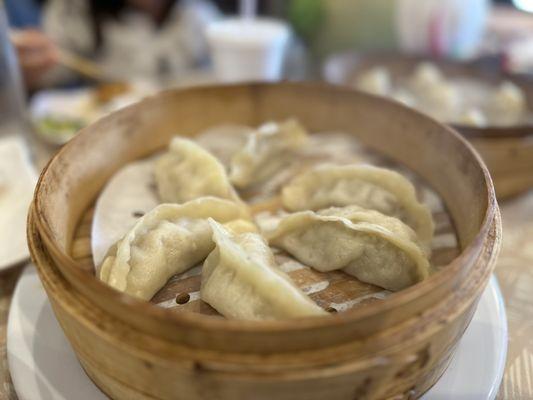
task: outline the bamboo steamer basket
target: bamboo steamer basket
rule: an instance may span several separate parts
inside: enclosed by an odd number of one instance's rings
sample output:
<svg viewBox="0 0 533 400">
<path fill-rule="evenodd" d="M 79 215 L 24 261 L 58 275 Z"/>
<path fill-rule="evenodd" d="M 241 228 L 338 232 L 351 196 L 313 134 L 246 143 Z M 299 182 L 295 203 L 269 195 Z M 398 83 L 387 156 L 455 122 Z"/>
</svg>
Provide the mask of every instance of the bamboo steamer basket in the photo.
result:
<svg viewBox="0 0 533 400">
<path fill-rule="evenodd" d="M 483 163 L 467 142 L 451 129 L 399 104 L 344 88 L 315 84 L 279 83 L 204 87 L 164 92 L 113 114 L 84 129 L 51 160 L 41 175 L 28 221 L 28 236 L 32 256 L 57 318 L 87 374 L 106 394 L 115 399 L 332 399 L 398 399 L 417 398 L 431 387 L 445 370 L 461 336 L 468 325 L 492 270 L 500 246 L 501 224 L 491 179 Z M 311 131 L 340 130 L 352 133 L 363 143 L 414 170 L 441 195 L 453 220 L 462 253 L 441 270 L 417 285 L 360 308 L 323 317 L 280 321 L 236 321 L 190 312 L 177 313 L 142 302 L 113 290 L 95 279 L 90 263 L 77 262 L 72 256 L 73 236 L 90 214 L 89 209 L 105 183 L 122 165 L 165 147 L 175 133 L 190 135 L 215 124 L 226 122 L 252 125 L 295 116 Z"/>
<path fill-rule="evenodd" d="M 451 124 L 470 141 L 481 155 L 490 171 L 496 190 L 499 199 L 505 199 L 519 194 L 533 188 L 533 124 L 529 122 L 518 125 L 477 127 L 455 124 Z M 325 79 L 331 83 L 347 85 L 352 85 L 358 74 L 374 66 L 384 66 L 390 70 L 393 76 L 402 77 L 409 75 L 420 62 L 429 61 L 436 64 L 447 76 L 461 78 L 470 78 L 493 84 L 506 80 L 511 81 L 521 88 L 525 94 L 528 110 L 533 110 L 533 86 L 530 78 L 519 75 L 511 75 L 502 72 L 499 64 L 499 60 L 491 58 L 474 60 L 470 62 L 457 62 L 438 59 L 430 59 L 421 56 L 379 53 L 358 54 L 350 53 L 334 55 L 326 62 L 323 73 Z"/>
</svg>

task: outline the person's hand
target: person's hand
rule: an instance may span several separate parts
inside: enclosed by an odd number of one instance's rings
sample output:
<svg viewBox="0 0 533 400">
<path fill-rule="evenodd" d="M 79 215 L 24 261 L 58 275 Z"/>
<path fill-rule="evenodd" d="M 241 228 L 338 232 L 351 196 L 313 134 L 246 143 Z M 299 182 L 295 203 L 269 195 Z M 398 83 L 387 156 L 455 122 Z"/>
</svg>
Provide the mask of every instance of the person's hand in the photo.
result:
<svg viewBox="0 0 533 400">
<path fill-rule="evenodd" d="M 59 53 L 57 48 L 53 41 L 40 31 L 33 29 L 25 29 L 23 30 L 13 31 L 10 36 L 17 53 L 19 62 L 27 88 L 34 88 L 39 85 L 43 75 L 51 68 L 56 65 L 59 57 Z"/>
</svg>

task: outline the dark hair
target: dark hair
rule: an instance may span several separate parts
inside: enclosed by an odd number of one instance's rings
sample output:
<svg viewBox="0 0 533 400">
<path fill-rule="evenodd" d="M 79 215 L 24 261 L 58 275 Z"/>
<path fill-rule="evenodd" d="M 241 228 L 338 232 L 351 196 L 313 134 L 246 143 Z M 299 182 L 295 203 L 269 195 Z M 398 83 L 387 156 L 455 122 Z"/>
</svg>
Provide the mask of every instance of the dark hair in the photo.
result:
<svg viewBox="0 0 533 400">
<path fill-rule="evenodd" d="M 119 20 L 122 12 L 130 6 L 126 0 L 89 0 L 90 10 L 90 19 L 92 26 L 95 50 L 98 51 L 102 46 L 105 39 L 102 32 L 102 26 L 104 21 L 111 19 Z M 155 21 L 157 26 L 161 27 L 167 19 L 173 6 L 180 1 L 178 0 L 164 0 L 165 3 L 161 18 Z"/>
<path fill-rule="evenodd" d="M 106 20 L 112 19 L 119 20 L 121 15 L 124 10 L 130 7 L 127 0 L 88 0 L 90 5 L 90 18 L 93 32 L 95 51 L 98 51 L 102 46 L 105 39 L 102 32 L 102 23 Z M 210 0 L 224 13 L 235 14 L 238 10 L 238 0 Z M 156 21 L 157 26 L 162 27 L 167 19 L 173 6 L 181 0 L 164 0 L 166 2 L 160 19 Z M 258 5 L 258 10 L 261 15 L 265 10 L 265 2 L 259 0 Z"/>
</svg>

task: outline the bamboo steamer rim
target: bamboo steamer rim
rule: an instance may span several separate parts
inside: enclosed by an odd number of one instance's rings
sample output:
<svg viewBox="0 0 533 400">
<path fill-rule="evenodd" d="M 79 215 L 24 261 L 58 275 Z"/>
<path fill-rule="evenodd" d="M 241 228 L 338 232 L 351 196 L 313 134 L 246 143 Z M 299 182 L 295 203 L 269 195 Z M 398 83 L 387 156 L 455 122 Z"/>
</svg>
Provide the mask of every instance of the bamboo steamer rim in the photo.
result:
<svg viewBox="0 0 533 400">
<path fill-rule="evenodd" d="M 406 289 L 392 294 L 379 302 L 371 303 L 363 307 L 329 315 L 285 320 L 250 321 L 225 319 L 191 312 L 176 313 L 117 291 L 100 281 L 93 272 L 85 269 L 68 254 L 62 251 L 58 244 L 54 242 L 52 234 L 44 217 L 43 208 L 39 194 L 42 186 L 52 165 L 88 131 L 84 127 L 74 138 L 61 148 L 47 164 L 40 174 L 34 194 L 28 231 L 35 225 L 48 252 L 70 268 L 73 275 L 96 291 L 101 292 L 135 312 L 145 314 L 163 322 L 182 328 L 189 326 L 205 330 L 216 330 L 226 332 L 259 333 L 280 332 L 296 330 L 317 329 L 357 322 L 373 315 L 396 308 L 423 297 L 460 272 L 467 261 L 478 257 L 485 239 L 490 233 L 493 223 L 500 224 L 496 218 L 498 208 L 493 183 L 487 168 L 479 155 L 469 142 L 453 129 L 417 111 L 395 102 L 349 88 L 320 82 L 284 82 L 276 84 L 253 82 L 243 84 L 206 85 L 199 88 L 171 89 L 149 97 L 103 118 L 107 119 L 150 101 L 156 96 L 160 98 L 176 92 L 184 92 L 215 89 L 219 87 L 248 87 L 252 88 L 285 85 L 296 89 L 301 88 L 322 89 L 346 94 L 357 92 L 360 97 L 367 97 L 379 102 L 388 102 L 389 106 L 399 108 L 417 114 L 419 118 L 430 120 L 466 148 L 473 160 L 482 171 L 487 192 L 487 207 L 479 231 L 472 240 L 451 263 L 421 282 Z"/>
<path fill-rule="evenodd" d="M 346 74 L 353 77 L 357 68 L 357 64 L 367 62 L 371 64 L 388 66 L 386 65 L 392 63 L 404 64 L 412 69 L 421 62 L 430 62 L 436 64 L 438 68 L 443 69 L 445 74 L 452 72 L 457 77 L 471 77 L 490 84 L 500 83 L 507 80 L 511 81 L 516 84 L 527 93 L 532 93 L 528 98 L 528 108 L 533 111 L 532 101 L 533 94 L 533 79 L 523 75 L 506 72 L 496 68 L 488 69 L 483 64 L 497 61 L 491 57 L 487 57 L 464 62 L 418 55 L 408 55 L 401 53 L 375 51 L 377 52 L 344 52 L 333 55 L 326 62 L 322 71 L 325 79 L 330 80 L 330 70 L 335 68 L 342 63 Z M 503 139 L 533 137 L 533 123 L 523 122 L 513 125 L 489 125 L 481 127 L 466 125 L 459 123 L 450 123 L 451 126 L 470 138 Z M 351 86 L 350 82 L 335 80 L 335 84 Z"/>
</svg>

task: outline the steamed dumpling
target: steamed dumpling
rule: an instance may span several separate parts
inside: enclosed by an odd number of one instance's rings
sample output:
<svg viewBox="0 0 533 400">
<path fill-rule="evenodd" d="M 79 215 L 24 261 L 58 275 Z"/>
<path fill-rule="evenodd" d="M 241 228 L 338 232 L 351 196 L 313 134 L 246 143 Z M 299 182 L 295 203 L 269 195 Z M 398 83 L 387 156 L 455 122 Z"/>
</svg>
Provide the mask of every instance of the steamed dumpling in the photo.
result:
<svg viewBox="0 0 533 400">
<path fill-rule="evenodd" d="M 292 119 L 279 123 L 270 122 L 263 125 L 250 134 L 247 141 L 240 151 L 235 154 L 231 160 L 230 175 L 231 182 L 238 188 L 246 188 L 265 181 L 270 178 L 289 164 L 293 155 L 305 144 L 308 137 L 306 130 L 302 127 L 298 121 Z"/>
<path fill-rule="evenodd" d="M 423 250 L 426 255 L 430 255 L 430 249 L 426 245 L 428 244 L 420 242 L 420 241 L 415 231 L 409 226 L 397 218 L 386 215 L 376 210 L 366 209 L 359 206 L 351 205 L 352 206 L 338 207 L 331 207 L 317 211 L 317 215 L 328 216 L 335 216 L 345 218 L 349 220 L 353 223 L 364 222 L 376 224 L 417 244 Z"/>
<path fill-rule="evenodd" d="M 441 72 L 434 64 L 427 62 L 423 62 L 418 64 L 414 71 L 409 83 L 413 90 L 420 92 L 424 92 L 436 84 L 443 81 L 444 78 Z"/>
<path fill-rule="evenodd" d="M 448 120 L 454 117 L 460 104 L 460 94 L 456 87 L 450 82 L 448 82 L 439 69 L 433 63 L 423 62 L 418 65 L 409 81 L 409 85 L 411 89 L 416 95 L 419 100 L 418 104 L 423 111 L 440 120 Z"/>
<path fill-rule="evenodd" d="M 214 247 L 211 230 L 206 219 L 210 217 L 222 223 L 231 223 L 238 232 L 250 230 L 252 225 L 245 223 L 238 223 L 234 221 L 250 219 L 247 208 L 241 204 L 212 197 L 204 197 L 182 204 L 161 204 L 138 220 L 130 231 L 110 249 L 99 271 L 99 279 L 118 290 L 144 300 L 150 300 L 156 292 L 162 288 L 173 275 L 183 272 L 203 260 Z"/>
<path fill-rule="evenodd" d="M 250 233 L 258 233 L 259 229 L 255 223 L 249 220 L 240 218 L 242 219 L 237 219 L 224 223 L 225 228 L 235 234 Z"/>
<path fill-rule="evenodd" d="M 238 196 L 230 183 L 224 167 L 214 156 L 194 142 L 185 138 L 175 137 L 171 141 L 168 152 L 158 159 L 155 166 L 155 178 L 159 195 L 163 202 L 176 203 L 183 203 L 204 196 L 212 196 L 226 199 L 239 200 Z"/>
<path fill-rule="evenodd" d="M 413 96 L 409 91 L 400 88 L 395 91 L 391 94 L 391 98 L 401 103 L 406 106 L 413 108 L 416 107 L 417 102 L 415 96 Z"/>
<path fill-rule="evenodd" d="M 376 210 L 384 214 L 398 218 L 413 228 L 423 243 L 429 243 L 433 235 L 434 225 L 430 211 L 427 207 L 417 200 L 414 186 L 403 176 L 393 170 L 365 165 L 323 165 L 303 173 L 294 178 L 282 191 L 282 203 L 285 208 L 291 211 L 316 210 L 334 206 L 340 207 L 350 205 L 357 205 L 364 208 Z"/>
<path fill-rule="evenodd" d="M 524 93 L 519 87 L 510 81 L 507 81 L 502 83 L 499 87 L 491 96 L 489 100 L 488 109 L 494 122 L 497 124 L 507 125 L 516 124 L 522 119 L 526 109 L 526 101 Z"/>
<path fill-rule="evenodd" d="M 252 233 L 233 235 L 213 220 L 209 220 L 213 233 L 213 240 L 216 246 L 204 263 L 202 272 L 201 293 L 201 298 L 226 317 L 247 320 L 258 320 L 292 318 L 327 314 L 298 288 L 285 273 L 278 269 L 275 263 L 273 254 L 266 242 L 260 235 Z"/>
<path fill-rule="evenodd" d="M 388 217 L 356 210 L 331 209 L 321 213 L 306 211 L 295 213 L 285 217 L 275 231 L 269 234 L 269 243 L 286 251 L 301 262 L 318 270 L 324 272 L 340 269 L 364 282 L 370 283 L 394 291 L 403 289 L 424 279 L 429 275 L 429 263 L 423 249 L 416 241 L 416 237 L 409 227 L 398 220 L 393 221 Z M 351 216 L 353 221 L 346 217 Z"/>
<path fill-rule="evenodd" d="M 248 137 L 253 131 L 251 127 L 233 124 L 225 124 L 212 127 L 200 133 L 195 137 L 195 141 L 212 154 L 225 166 L 229 167 L 233 155 L 239 151 L 244 145 Z"/>
<path fill-rule="evenodd" d="M 443 80 L 435 83 L 425 89 L 423 93 L 420 94 L 420 105 L 421 109 L 438 120 L 450 120 L 455 116 L 460 105 L 460 95 L 458 89 L 451 83 Z"/>
<path fill-rule="evenodd" d="M 487 123 L 487 119 L 483 112 L 479 108 L 471 107 L 462 112 L 458 121 L 457 122 L 466 126 L 481 127 L 485 126 Z"/>
<path fill-rule="evenodd" d="M 375 67 L 367 71 L 366 71 L 357 78 L 356 83 L 356 87 L 361 90 L 372 94 L 384 96 L 390 93 L 392 88 L 391 79 L 389 72 L 383 67 Z"/>
<path fill-rule="evenodd" d="M 427 243 L 420 242 L 418 236 L 414 230 L 397 218 L 388 216 L 377 211 L 363 208 L 356 205 L 341 207 L 332 207 L 320 210 L 316 212 L 320 216 L 333 216 L 345 218 L 354 223 L 365 222 L 377 224 L 393 232 L 399 233 L 404 237 L 418 244 L 427 256 L 431 253 Z M 275 214 L 269 213 L 261 213 L 254 216 L 255 220 L 261 231 L 266 237 L 270 237 L 279 226 L 281 222 L 291 214 L 283 211 L 279 211 Z"/>
</svg>

